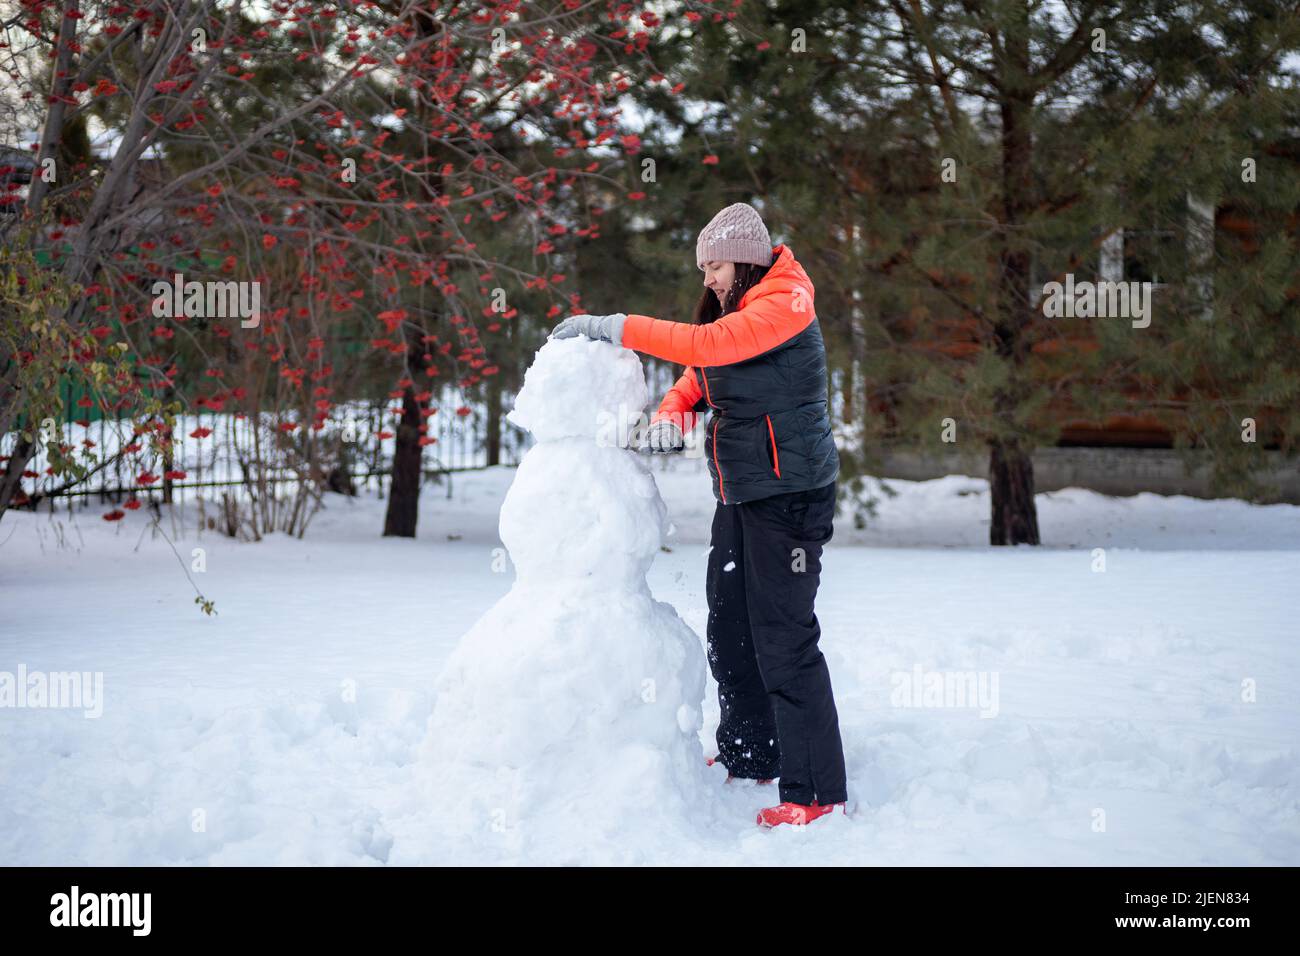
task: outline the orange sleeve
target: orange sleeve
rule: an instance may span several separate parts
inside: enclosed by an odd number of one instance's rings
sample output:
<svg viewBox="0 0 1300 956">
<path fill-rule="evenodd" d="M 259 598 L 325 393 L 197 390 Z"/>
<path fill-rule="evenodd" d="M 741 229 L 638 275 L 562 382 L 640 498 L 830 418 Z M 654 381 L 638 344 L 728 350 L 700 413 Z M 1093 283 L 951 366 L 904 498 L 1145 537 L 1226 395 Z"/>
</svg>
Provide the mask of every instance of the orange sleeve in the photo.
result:
<svg viewBox="0 0 1300 956">
<path fill-rule="evenodd" d="M 733 364 L 758 356 L 803 331 L 815 318 L 811 296 L 797 286 L 792 290 L 777 291 L 761 296 L 744 308 L 705 325 L 656 319 L 647 315 L 628 314 L 622 332 L 622 346 L 688 366 L 709 366 Z"/>
<path fill-rule="evenodd" d="M 702 394 L 693 368 L 687 368 L 685 372 L 666 393 L 656 412 L 651 419 L 651 424 L 664 419 L 668 419 L 678 424 L 684 434 L 689 433 L 698 422 L 698 416 L 693 407 L 700 401 Z"/>
</svg>

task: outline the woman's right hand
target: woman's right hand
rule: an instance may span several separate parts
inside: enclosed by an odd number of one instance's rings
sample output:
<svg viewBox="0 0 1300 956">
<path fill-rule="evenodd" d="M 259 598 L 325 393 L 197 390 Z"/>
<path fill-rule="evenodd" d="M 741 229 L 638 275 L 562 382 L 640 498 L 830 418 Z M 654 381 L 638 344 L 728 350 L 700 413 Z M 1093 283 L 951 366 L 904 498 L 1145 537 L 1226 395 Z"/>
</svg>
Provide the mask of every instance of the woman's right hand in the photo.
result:
<svg viewBox="0 0 1300 956">
<path fill-rule="evenodd" d="M 664 454 L 680 451 L 684 448 L 684 438 L 682 429 L 669 419 L 663 419 L 650 425 L 646 432 L 640 447 L 640 451 Z"/>
</svg>

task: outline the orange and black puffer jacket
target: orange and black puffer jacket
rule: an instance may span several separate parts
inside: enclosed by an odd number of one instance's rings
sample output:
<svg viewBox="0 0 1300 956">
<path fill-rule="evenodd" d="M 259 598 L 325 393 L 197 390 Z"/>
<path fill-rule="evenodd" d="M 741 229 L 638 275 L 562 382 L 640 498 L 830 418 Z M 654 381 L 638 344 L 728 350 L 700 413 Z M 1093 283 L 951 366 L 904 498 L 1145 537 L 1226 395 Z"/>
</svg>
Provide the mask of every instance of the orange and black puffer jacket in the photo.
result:
<svg viewBox="0 0 1300 956">
<path fill-rule="evenodd" d="M 688 366 L 664 398 L 651 421 L 669 418 L 689 432 L 706 408 L 711 413 L 706 423 L 705 452 L 716 499 L 723 504 L 738 504 L 778 494 L 822 487 L 838 477 L 839 461 L 829 419 L 825 349 L 814 309 L 813 283 L 785 244 L 773 248 L 774 262 L 762 279 L 744 294 L 736 310 L 706 325 L 661 320 L 629 313 L 622 328 L 623 346 Z"/>
</svg>

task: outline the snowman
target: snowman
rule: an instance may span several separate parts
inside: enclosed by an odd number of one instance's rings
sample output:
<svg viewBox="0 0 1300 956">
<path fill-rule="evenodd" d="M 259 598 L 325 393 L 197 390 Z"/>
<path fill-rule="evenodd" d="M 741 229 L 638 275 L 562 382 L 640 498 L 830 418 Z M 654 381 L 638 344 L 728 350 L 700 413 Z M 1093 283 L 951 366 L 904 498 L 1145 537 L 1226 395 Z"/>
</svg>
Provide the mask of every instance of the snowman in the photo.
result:
<svg viewBox="0 0 1300 956">
<path fill-rule="evenodd" d="M 667 830 L 685 833 L 707 783 L 699 734 L 706 664 L 699 639 L 669 604 L 653 599 L 645 577 L 667 533 L 667 510 L 651 473 L 639 456 L 617 440 L 639 417 L 649 397 L 643 369 L 634 352 L 576 336 L 549 340 L 537 353 L 508 419 L 534 436 L 501 507 L 498 530 L 516 571 L 512 588 L 465 633 L 439 677 L 420 762 L 444 839 L 466 843 L 483 859 L 526 859 L 560 863 L 635 862 L 663 842 Z"/>
</svg>

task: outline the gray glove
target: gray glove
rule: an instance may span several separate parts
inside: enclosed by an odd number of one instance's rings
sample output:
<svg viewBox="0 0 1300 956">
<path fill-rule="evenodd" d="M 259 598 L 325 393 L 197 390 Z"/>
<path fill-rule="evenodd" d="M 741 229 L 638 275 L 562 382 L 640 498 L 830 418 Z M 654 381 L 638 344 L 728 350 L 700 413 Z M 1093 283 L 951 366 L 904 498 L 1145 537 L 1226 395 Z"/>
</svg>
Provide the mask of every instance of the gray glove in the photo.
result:
<svg viewBox="0 0 1300 956">
<path fill-rule="evenodd" d="M 675 423 L 667 419 L 663 419 L 650 425 L 638 450 L 643 452 L 666 454 L 682 450 L 684 446 L 684 437 L 681 428 Z"/>
<path fill-rule="evenodd" d="M 593 340 L 607 341 L 615 345 L 621 346 L 623 324 L 627 316 L 622 313 L 607 315 L 599 315 L 581 314 L 567 317 L 552 330 L 549 337 L 562 339 L 582 334 Z"/>
</svg>

